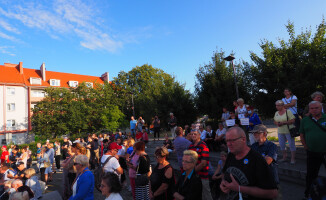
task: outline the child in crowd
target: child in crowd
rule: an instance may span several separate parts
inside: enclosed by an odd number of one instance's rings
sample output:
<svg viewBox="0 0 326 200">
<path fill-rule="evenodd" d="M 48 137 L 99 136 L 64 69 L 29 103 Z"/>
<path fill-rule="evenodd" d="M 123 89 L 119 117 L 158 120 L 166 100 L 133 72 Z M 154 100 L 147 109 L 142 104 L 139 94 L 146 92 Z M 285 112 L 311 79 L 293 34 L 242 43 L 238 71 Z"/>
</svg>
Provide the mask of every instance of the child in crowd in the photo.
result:
<svg viewBox="0 0 326 200">
<path fill-rule="evenodd" d="M 213 176 L 212 177 L 213 182 L 213 186 L 211 186 L 216 188 L 212 191 L 215 191 L 215 200 L 218 200 L 221 192 L 220 188 L 220 184 L 222 179 L 222 170 L 224 166 L 227 157 L 227 153 L 224 151 L 223 150 L 220 154 L 220 160 L 219 160 L 217 168 Z"/>
</svg>

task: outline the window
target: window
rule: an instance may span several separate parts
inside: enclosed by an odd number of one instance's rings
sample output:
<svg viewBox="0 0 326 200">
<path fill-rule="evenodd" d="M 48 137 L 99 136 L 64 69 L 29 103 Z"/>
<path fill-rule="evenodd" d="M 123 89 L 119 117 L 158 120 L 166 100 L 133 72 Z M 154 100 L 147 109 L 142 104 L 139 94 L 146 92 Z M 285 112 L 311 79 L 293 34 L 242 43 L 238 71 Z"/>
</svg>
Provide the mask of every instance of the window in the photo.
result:
<svg viewBox="0 0 326 200">
<path fill-rule="evenodd" d="M 50 85 L 53 86 L 60 86 L 60 80 L 52 79 L 50 79 Z"/>
<path fill-rule="evenodd" d="M 37 78 L 31 77 L 30 79 L 30 83 L 33 85 L 41 85 L 41 78 Z"/>
<path fill-rule="evenodd" d="M 13 88 L 9 87 L 8 89 L 7 87 L 7 95 L 15 95 L 15 88 Z"/>
<path fill-rule="evenodd" d="M 32 93 L 32 97 L 45 97 L 45 92 L 41 90 L 33 90 Z"/>
<path fill-rule="evenodd" d="M 15 103 L 8 103 L 7 106 L 7 111 L 15 111 Z"/>
<path fill-rule="evenodd" d="M 93 83 L 89 82 L 86 82 L 86 86 L 90 88 L 93 88 Z"/>
<path fill-rule="evenodd" d="M 7 126 L 8 128 L 13 127 L 15 127 L 16 123 L 15 125 L 15 120 L 7 120 Z"/>
<path fill-rule="evenodd" d="M 69 86 L 72 87 L 78 87 L 78 81 L 69 81 Z"/>
</svg>

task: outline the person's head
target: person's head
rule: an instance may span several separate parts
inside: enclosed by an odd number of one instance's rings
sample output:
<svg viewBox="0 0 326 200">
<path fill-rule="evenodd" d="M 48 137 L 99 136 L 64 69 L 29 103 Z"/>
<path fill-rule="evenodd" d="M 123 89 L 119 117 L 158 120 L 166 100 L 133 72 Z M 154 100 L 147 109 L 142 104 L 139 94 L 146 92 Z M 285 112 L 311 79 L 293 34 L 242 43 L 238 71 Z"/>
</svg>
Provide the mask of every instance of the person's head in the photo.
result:
<svg viewBox="0 0 326 200">
<path fill-rule="evenodd" d="M 145 143 L 142 141 L 138 141 L 140 142 L 136 142 L 134 145 L 134 150 L 138 155 L 140 152 L 144 152 L 145 150 Z"/>
<path fill-rule="evenodd" d="M 112 155 L 114 156 L 118 153 L 119 149 L 123 148 L 115 142 L 113 142 L 109 144 L 108 148 L 108 152 Z"/>
<path fill-rule="evenodd" d="M 235 118 L 235 112 L 234 111 L 230 111 L 229 113 L 231 118 Z"/>
<path fill-rule="evenodd" d="M 156 148 L 154 155 L 155 153 L 155 157 L 158 163 L 162 164 L 166 159 L 168 157 L 169 153 L 167 149 L 168 148 L 163 147 L 160 147 Z"/>
<path fill-rule="evenodd" d="M 257 124 L 251 132 L 253 133 L 253 134 L 255 138 L 256 142 L 262 143 L 266 141 L 267 135 L 267 127 L 261 124 L 258 125 Z"/>
<path fill-rule="evenodd" d="M 226 161 L 227 156 L 227 152 L 223 151 L 220 153 L 220 158 L 222 161 Z"/>
<path fill-rule="evenodd" d="M 19 147 L 18 149 L 17 147 L 13 149 L 12 151 L 15 155 L 19 150 Z"/>
<path fill-rule="evenodd" d="M 131 116 L 131 120 L 134 120 L 134 116 Z"/>
<path fill-rule="evenodd" d="M 192 124 L 191 125 L 191 129 L 194 130 L 196 129 L 196 124 L 194 123 Z"/>
<path fill-rule="evenodd" d="M 34 168 L 29 168 L 24 171 L 25 176 L 27 179 L 31 178 L 31 177 L 36 175 L 36 172 Z"/>
<path fill-rule="evenodd" d="M 204 128 L 202 124 L 200 124 L 199 129 L 201 132 L 205 129 Z"/>
<path fill-rule="evenodd" d="M 254 107 L 252 106 L 248 106 L 247 109 L 248 114 L 252 115 L 254 112 Z"/>
<path fill-rule="evenodd" d="M 313 117 L 318 116 L 322 113 L 322 104 L 318 101 L 311 101 L 309 104 L 309 112 Z"/>
<path fill-rule="evenodd" d="M 142 120 L 142 116 L 141 117 L 140 115 L 139 120 Z"/>
<path fill-rule="evenodd" d="M 53 143 L 48 143 L 47 146 L 49 149 L 53 148 L 54 147 Z"/>
<path fill-rule="evenodd" d="M 275 103 L 276 109 L 279 111 L 283 110 L 284 108 L 285 110 L 284 106 L 284 102 L 281 100 L 277 100 Z"/>
<path fill-rule="evenodd" d="M 177 136 L 182 136 L 183 135 L 183 131 L 182 127 L 177 127 L 175 132 Z M 186 130 L 186 127 L 185 128 Z"/>
<path fill-rule="evenodd" d="M 189 129 L 189 125 L 185 125 L 184 128 L 185 130 Z"/>
<path fill-rule="evenodd" d="M 18 188 L 22 186 L 23 186 L 23 184 L 22 180 L 18 179 L 16 179 L 12 182 L 11 187 L 12 188 L 13 188 L 17 191 Z"/>
<path fill-rule="evenodd" d="M 226 133 L 226 142 L 229 149 L 231 153 L 235 154 L 235 155 L 240 153 L 243 151 L 247 144 L 246 141 L 246 137 L 245 133 L 243 129 L 239 127 L 231 127 Z"/>
<path fill-rule="evenodd" d="M 116 140 L 116 142 L 119 146 L 120 145 L 122 144 L 122 140 L 119 136 Z"/>
<path fill-rule="evenodd" d="M 222 109 L 223 113 L 226 113 L 228 111 L 227 108 L 223 107 Z"/>
<path fill-rule="evenodd" d="M 206 129 L 209 133 L 212 129 L 210 125 L 209 124 L 206 128 Z"/>
<path fill-rule="evenodd" d="M 134 146 L 135 142 L 136 141 L 132 138 L 129 138 L 127 141 L 127 146 L 129 147 Z"/>
<path fill-rule="evenodd" d="M 234 100 L 233 102 L 233 106 L 237 107 L 238 105 L 238 104 L 237 100 Z"/>
<path fill-rule="evenodd" d="M 244 102 L 245 101 L 241 98 L 237 99 L 237 102 L 239 106 L 243 106 Z"/>
<path fill-rule="evenodd" d="M 292 91 L 288 88 L 285 88 L 284 90 L 284 94 L 286 97 L 290 97 L 292 95 Z"/>
<path fill-rule="evenodd" d="M 168 134 L 165 134 L 164 136 L 166 141 L 170 140 L 169 139 L 169 138 Z"/>
<path fill-rule="evenodd" d="M 103 135 L 101 134 L 100 133 L 98 137 L 100 138 L 103 138 Z"/>
<path fill-rule="evenodd" d="M 108 141 L 109 143 L 108 139 L 104 139 L 103 142 L 103 146 L 107 147 L 108 145 Z"/>
<path fill-rule="evenodd" d="M 93 140 L 93 139 L 90 135 L 88 138 L 89 143 L 90 142 L 94 141 Z"/>
<path fill-rule="evenodd" d="M 197 152 L 196 152 L 192 150 L 186 150 L 183 152 L 182 165 L 184 170 L 187 171 L 193 169 L 195 167 L 198 160 L 198 156 Z"/>
<path fill-rule="evenodd" d="M 109 172 L 102 177 L 102 179 L 100 188 L 102 192 L 102 194 L 106 197 L 107 197 L 112 193 L 118 193 L 120 192 L 122 188 L 121 184 L 119 180 L 119 178 L 115 173 Z"/>
<path fill-rule="evenodd" d="M 78 172 L 79 172 L 85 168 L 88 167 L 89 161 L 88 157 L 85 155 L 77 155 L 75 158 L 74 162 L 74 166 Z"/>
<path fill-rule="evenodd" d="M 195 142 L 199 141 L 200 139 L 200 133 L 196 130 L 193 131 L 192 130 L 190 134 L 192 134 L 191 137 L 192 141 Z"/>
<path fill-rule="evenodd" d="M 5 145 L 3 145 L 1 149 L 3 151 L 7 151 L 7 146 Z"/>
<path fill-rule="evenodd" d="M 22 148 L 22 153 L 25 153 L 27 151 L 27 147 L 26 146 Z"/>
<path fill-rule="evenodd" d="M 311 96 L 311 97 L 313 101 L 317 101 L 322 102 L 324 98 L 324 94 L 321 92 L 318 91 L 314 92 Z"/>
<path fill-rule="evenodd" d="M 19 171 L 23 171 L 25 168 L 25 164 L 22 162 L 18 162 L 17 167 L 17 168 Z"/>
<path fill-rule="evenodd" d="M 155 119 L 158 119 L 158 117 L 159 116 L 155 115 Z"/>
<path fill-rule="evenodd" d="M 71 151 L 76 154 L 79 155 L 86 155 L 86 149 L 82 144 L 75 142 L 77 143 L 73 143 L 71 147 Z"/>
<path fill-rule="evenodd" d="M 10 188 L 11 188 L 12 184 L 12 182 L 16 179 L 10 179 L 4 182 L 4 187 L 6 190 Z"/>
<path fill-rule="evenodd" d="M 170 115 L 171 118 L 175 115 L 171 112 Z"/>
<path fill-rule="evenodd" d="M 64 137 L 63 139 L 65 143 L 66 142 L 68 141 L 68 137 Z"/>
<path fill-rule="evenodd" d="M 223 128 L 224 128 L 223 123 L 219 123 L 218 126 L 221 131 Z"/>
</svg>

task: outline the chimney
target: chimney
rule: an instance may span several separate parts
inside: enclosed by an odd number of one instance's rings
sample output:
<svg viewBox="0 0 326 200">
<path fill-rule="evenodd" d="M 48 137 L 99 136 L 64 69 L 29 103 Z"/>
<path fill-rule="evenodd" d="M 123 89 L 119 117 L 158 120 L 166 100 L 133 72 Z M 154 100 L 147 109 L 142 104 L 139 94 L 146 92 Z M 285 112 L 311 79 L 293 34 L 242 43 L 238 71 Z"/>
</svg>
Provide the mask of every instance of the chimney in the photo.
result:
<svg viewBox="0 0 326 200">
<path fill-rule="evenodd" d="M 19 62 L 19 70 L 20 74 L 23 74 L 23 63 L 21 62 Z"/>
<path fill-rule="evenodd" d="M 109 84 L 109 72 L 105 72 L 105 73 L 101 75 L 101 78 L 104 80 L 102 81 L 107 81 Z"/>
<path fill-rule="evenodd" d="M 40 68 L 41 73 L 42 77 L 42 80 L 45 81 L 46 81 L 46 72 L 45 65 L 43 62 Z"/>
</svg>

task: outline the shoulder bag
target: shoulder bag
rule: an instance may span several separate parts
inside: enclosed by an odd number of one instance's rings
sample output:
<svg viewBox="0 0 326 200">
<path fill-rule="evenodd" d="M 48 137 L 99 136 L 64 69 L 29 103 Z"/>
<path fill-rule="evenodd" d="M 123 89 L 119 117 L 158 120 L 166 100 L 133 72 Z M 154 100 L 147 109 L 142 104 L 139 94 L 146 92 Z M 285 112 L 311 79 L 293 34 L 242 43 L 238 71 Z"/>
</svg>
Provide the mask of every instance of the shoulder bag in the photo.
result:
<svg viewBox="0 0 326 200">
<path fill-rule="evenodd" d="M 140 161 L 137 167 L 136 175 L 135 180 L 135 184 L 136 188 L 138 186 L 144 186 L 149 184 L 149 179 L 147 173 L 141 174 L 138 173 L 139 169 Z M 146 161 L 146 157 L 144 156 L 143 157 Z"/>
<path fill-rule="evenodd" d="M 300 135 L 297 128 L 295 127 L 294 127 L 290 129 L 288 123 L 287 126 L 290 133 L 291 137 L 296 137 Z M 287 115 L 288 110 L 286 110 L 287 122 L 288 120 L 288 113 Z"/>
<path fill-rule="evenodd" d="M 319 128 L 325 132 L 326 132 L 326 129 L 322 126 L 316 121 L 313 119 L 312 118 L 311 114 L 309 117 Z"/>
</svg>

